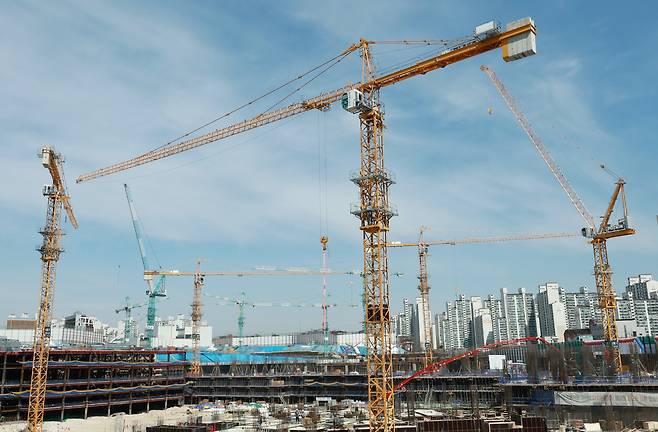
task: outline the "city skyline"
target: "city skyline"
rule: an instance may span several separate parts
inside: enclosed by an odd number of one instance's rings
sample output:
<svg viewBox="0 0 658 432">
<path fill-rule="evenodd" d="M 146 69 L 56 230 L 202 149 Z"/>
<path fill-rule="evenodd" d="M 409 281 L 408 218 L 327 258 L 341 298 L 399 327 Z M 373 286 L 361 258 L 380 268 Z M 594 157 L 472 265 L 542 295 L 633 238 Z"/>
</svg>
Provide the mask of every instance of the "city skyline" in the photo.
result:
<svg viewBox="0 0 658 432">
<path fill-rule="evenodd" d="M 568 290 L 556 282 L 546 282 L 538 285 L 536 291 L 532 292 L 522 287 L 513 292 L 504 287 L 499 290 L 500 298 L 491 292 L 485 296 L 467 296 L 457 293 L 455 298 L 445 303 L 445 309 L 433 315 L 432 335 L 434 348 L 463 349 L 478 347 L 491 343 L 528 337 L 539 336 L 558 342 L 565 341 L 567 330 L 587 330 L 590 338 L 602 339 L 602 318 L 598 292 L 582 285 L 576 290 Z M 623 291 L 617 291 L 616 319 L 620 328 L 620 338 L 658 334 L 658 281 L 653 279 L 653 274 L 642 273 L 636 276 L 629 276 Z M 403 299 L 402 312 L 393 314 L 393 329 L 399 345 L 412 344 L 416 351 L 422 348 L 422 325 L 418 318 L 420 311 L 420 298 L 416 297 L 414 305 L 407 298 Z"/>
</svg>

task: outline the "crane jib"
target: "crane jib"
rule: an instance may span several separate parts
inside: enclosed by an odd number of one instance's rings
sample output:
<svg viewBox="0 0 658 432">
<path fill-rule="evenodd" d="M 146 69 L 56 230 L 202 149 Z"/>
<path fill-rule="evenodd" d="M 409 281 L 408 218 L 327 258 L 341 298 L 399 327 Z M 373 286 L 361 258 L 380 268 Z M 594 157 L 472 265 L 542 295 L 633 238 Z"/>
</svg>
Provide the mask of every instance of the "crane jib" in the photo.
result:
<svg viewBox="0 0 658 432">
<path fill-rule="evenodd" d="M 126 170 L 177 154 L 200 146 L 221 140 L 313 109 L 323 109 L 339 100 L 345 92 L 354 89 L 365 91 L 388 86 L 415 76 L 425 74 L 429 72 L 502 46 L 509 41 L 524 34 L 537 33 L 534 24 L 531 20 L 527 23 L 500 33 L 495 33 L 484 39 L 473 38 L 462 46 L 421 61 L 413 65 L 373 79 L 364 83 L 347 85 L 341 88 L 289 106 L 278 110 L 265 112 L 247 120 L 208 133 L 194 138 L 145 153 L 132 159 L 114 164 L 82 175 L 77 178 L 75 182 L 80 183 Z"/>
</svg>

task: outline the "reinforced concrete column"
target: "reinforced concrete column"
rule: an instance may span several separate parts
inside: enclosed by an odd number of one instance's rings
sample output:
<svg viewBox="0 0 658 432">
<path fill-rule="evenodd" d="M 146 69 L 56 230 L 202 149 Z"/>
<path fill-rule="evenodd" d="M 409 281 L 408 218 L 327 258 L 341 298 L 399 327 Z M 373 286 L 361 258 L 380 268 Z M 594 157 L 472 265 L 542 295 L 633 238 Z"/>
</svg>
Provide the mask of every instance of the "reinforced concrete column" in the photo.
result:
<svg viewBox="0 0 658 432">
<path fill-rule="evenodd" d="M 2 378 L 0 390 L 0 394 L 4 394 L 5 393 L 4 389 L 5 389 L 6 376 L 7 364 L 7 353 L 4 353 L 3 358 L 3 365 Z"/>
</svg>

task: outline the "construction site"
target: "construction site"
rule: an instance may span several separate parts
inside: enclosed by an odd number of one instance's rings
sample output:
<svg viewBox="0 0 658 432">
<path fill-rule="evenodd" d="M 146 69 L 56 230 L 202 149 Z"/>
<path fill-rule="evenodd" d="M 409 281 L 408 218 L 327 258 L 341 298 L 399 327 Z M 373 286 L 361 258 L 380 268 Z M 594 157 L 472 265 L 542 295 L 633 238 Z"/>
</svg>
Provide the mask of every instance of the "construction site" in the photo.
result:
<svg viewBox="0 0 658 432">
<path fill-rule="evenodd" d="M 269 79 L 252 87 L 264 93 L 221 116 L 166 143 L 151 143 L 152 150 L 108 165 L 99 154 L 100 167 L 75 176 L 75 189 L 65 181 L 69 168 L 57 142 L 42 146 L 29 174 L 47 179 L 43 189 L 32 193 L 45 212 L 35 264 L 40 257 L 40 285 L 4 296 L 39 296 L 35 319 L 10 317 L 0 339 L 0 431 L 325 431 L 510 432 L 658 430 L 658 332 L 653 306 L 658 296 L 651 274 L 632 279 L 622 297 L 615 291 L 607 241 L 633 237 L 637 230 L 630 217 L 624 178 L 597 159 L 596 173 L 605 175 L 605 207 L 592 214 L 557 162 L 536 129 L 512 95 L 518 83 L 505 83 L 494 70 L 513 67 L 538 56 L 538 31 L 534 18 L 521 16 L 507 22 L 489 21 L 463 29 L 461 38 L 433 40 L 372 40 L 361 38 L 319 65 L 286 77 L 284 83 L 273 88 Z M 180 263 L 182 270 L 161 266 L 152 252 L 127 177 L 121 177 L 119 193 L 129 209 L 103 205 L 100 211 L 130 220 L 141 262 L 143 285 L 110 293 L 125 302 L 104 307 L 123 319 L 113 334 L 79 311 L 56 324 L 53 304 L 93 308 L 94 290 L 64 300 L 56 288 L 71 268 L 84 268 L 87 262 L 71 263 L 59 271 L 65 248 L 86 247 L 74 237 L 85 227 L 85 218 L 76 216 L 77 190 L 93 188 L 109 178 L 203 146 L 221 145 L 223 141 L 277 123 L 294 131 L 298 124 L 283 121 L 310 112 L 321 114 L 338 107 L 358 135 L 356 168 L 348 179 L 357 189 L 358 202 L 342 206 L 356 219 L 353 234 L 360 246 L 355 270 L 329 267 L 329 252 L 333 246 L 325 215 L 321 217 L 322 235 L 309 240 L 318 252 L 319 267 L 256 267 L 249 261 L 239 270 L 221 270 L 209 259 Z M 383 119 L 396 108 L 384 105 L 384 89 L 409 80 L 422 87 L 425 76 L 465 67 L 474 68 L 510 116 L 494 120 L 522 133 L 519 147 L 533 155 L 582 224 L 554 232 L 511 232 L 501 235 L 434 236 L 423 214 L 414 214 L 417 237 L 401 242 L 392 221 L 403 210 L 391 203 L 390 191 L 404 176 L 394 175 L 385 163 L 384 135 L 397 133 Z M 571 295 L 555 284 L 540 285 L 536 297 L 520 288 L 518 294 L 502 289 L 500 301 L 479 291 L 469 299 L 456 291 L 443 314 L 431 314 L 431 251 L 438 249 L 548 243 L 550 248 L 576 241 L 587 254 L 588 268 L 577 268 L 596 288 Z M 208 281 L 236 279 L 252 281 L 306 280 L 316 302 L 298 301 L 276 285 L 277 301 L 262 301 L 246 289 L 238 296 L 207 290 Z M 393 280 L 405 275 L 396 270 L 397 252 L 412 251 L 415 268 L 411 278 L 418 296 L 411 315 L 394 312 Z M 292 316 L 298 309 L 317 315 L 318 329 L 287 335 L 277 329 L 278 314 Z M 185 314 L 174 325 L 161 319 L 165 301 L 171 294 L 170 282 L 188 285 L 183 304 L 172 305 Z M 281 99 L 266 109 L 205 133 L 205 128 L 270 96 Z M 314 93 L 314 88 L 344 61 L 359 65 L 351 77 L 338 76 L 343 84 Z M 237 332 L 214 337 L 209 322 L 230 310 L 237 313 Z M 356 300 L 328 293 L 332 278 L 348 278 L 358 293 Z M 319 158 L 320 214 L 327 206 L 326 159 Z M 340 309 L 359 330 L 344 333 L 328 323 Z M 246 315 L 265 322 L 272 334 L 245 334 Z M 391 64 L 382 64 L 377 56 L 382 48 L 406 57 Z M 191 208 L 185 218 L 192 227 L 201 215 Z M 162 214 L 176 202 L 157 203 Z M 275 242 L 300 235 L 282 232 Z M 553 39 L 560 29 L 542 28 Z M 255 224 L 268 225 L 265 211 Z M 274 252 L 259 239 L 261 251 Z M 143 310 L 143 325 L 134 317 Z M 175 245 L 190 249 L 184 240 Z M 495 115 L 489 105 L 486 116 Z"/>
</svg>

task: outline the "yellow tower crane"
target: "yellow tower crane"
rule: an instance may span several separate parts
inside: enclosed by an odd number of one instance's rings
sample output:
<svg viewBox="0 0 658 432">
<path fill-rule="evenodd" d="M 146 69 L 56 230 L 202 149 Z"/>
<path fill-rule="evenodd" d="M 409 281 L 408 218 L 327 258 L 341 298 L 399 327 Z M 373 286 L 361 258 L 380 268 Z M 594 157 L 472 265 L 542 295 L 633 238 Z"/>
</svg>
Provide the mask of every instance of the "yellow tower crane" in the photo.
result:
<svg viewBox="0 0 658 432">
<path fill-rule="evenodd" d="M 514 241 L 567 238 L 580 237 L 578 233 L 563 232 L 539 234 L 528 234 L 501 236 L 494 237 L 472 238 L 449 240 L 443 240 L 425 241 L 423 235 L 428 228 L 426 227 L 420 227 L 419 242 L 415 243 L 392 242 L 387 245 L 390 247 L 417 247 L 419 258 L 419 287 L 423 325 L 423 332 L 425 359 L 425 367 L 433 363 L 431 320 L 429 304 L 429 297 L 430 287 L 428 281 L 427 260 L 430 246 L 452 246 L 470 244 L 481 244 Z"/>
<path fill-rule="evenodd" d="M 624 189 L 625 181 L 613 173 L 602 164 L 602 169 L 617 178 L 614 190 L 606 210 L 598 227 L 596 222 L 549 153 L 541 140 L 500 79 L 489 67 L 482 65 L 481 70 L 487 74 L 511 111 L 560 185 L 587 225 L 582 231 L 583 236 L 591 239 L 594 256 L 594 273 L 599 302 L 602 312 L 602 322 L 604 333 L 604 339 L 610 354 L 610 360 L 609 365 L 614 373 L 621 373 L 622 365 L 621 357 L 618 347 L 618 334 L 616 322 L 616 295 L 612 282 L 612 270 L 609 264 L 606 241 L 611 238 L 636 234 L 635 230 L 629 227 L 628 211 Z M 610 224 L 610 218 L 613 212 L 617 201 L 621 197 L 623 216 L 614 224 Z"/>
<path fill-rule="evenodd" d="M 430 72 L 501 47 L 504 61 L 514 61 L 536 53 L 535 26 L 532 18 L 524 18 L 507 25 L 504 30 L 494 21 L 477 26 L 473 34 L 454 41 L 441 41 L 446 50 L 385 74 L 377 74 L 372 59 L 370 46 L 379 43 L 410 43 L 406 41 L 369 41 L 362 39 L 335 58 L 336 62 L 359 50 L 362 64 L 361 81 L 279 109 L 264 112 L 250 119 L 186 140 L 169 144 L 133 158 L 80 176 L 76 181 L 82 182 L 125 170 L 167 157 L 314 109 L 325 110 L 335 102 L 341 101 L 343 108 L 359 116 L 360 130 L 360 169 L 351 179 L 359 188 L 360 201 L 350 212 L 360 219 L 363 249 L 363 272 L 368 384 L 368 409 L 370 429 L 376 432 L 388 432 L 394 430 L 394 416 L 391 337 L 390 330 L 391 320 L 389 302 L 387 239 L 390 219 L 397 214 L 389 202 L 389 188 L 394 182 L 384 163 L 384 117 L 379 94 L 381 89 L 413 77 Z"/>
<path fill-rule="evenodd" d="M 190 375 L 199 377 L 202 373 L 200 358 L 200 330 L 202 314 L 202 303 L 201 299 L 205 277 L 209 276 L 230 277 L 273 276 L 299 276 L 320 275 L 324 276 L 331 275 L 350 275 L 354 274 L 353 272 L 322 270 L 293 269 L 268 271 L 213 271 L 209 272 L 201 270 L 201 261 L 199 260 L 196 265 L 195 272 L 172 270 L 148 270 L 144 271 L 144 278 L 147 282 L 151 280 L 156 276 L 170 276 L 193 277 L 193 295 L 191 319 L 192 319 L 192 338 L 193 342 L 192 351 L 192 359 L 190 371 Z"/>
<path fill-rule="evenodd" d="M 33 358 L 27 424 L 29 432 L 41 432 L 43 425 L 51 332 L 52 306 L 56 279 L 56 266 L 62 251 L 61 246 L 62 229 L 61 224 L 61 216 L 63 207 L 73 228 L 77 230 L 78 224 L 71 206 L 65 183 L 63 168 L 64 158 L 50 147 L 46 147 L 41 150 L 40 155 L 43 167 L 48 169 L 52 179 L 52 184 L 43 186 L 43 194 L 47 199 L 46 223 L 41 232 L 44 241 L 38 251 L 41 253 L 42 273 L 38 315 L 35 328 L 33 351 Z"/>
</svg>

